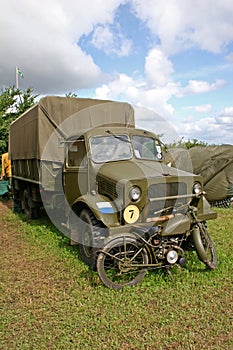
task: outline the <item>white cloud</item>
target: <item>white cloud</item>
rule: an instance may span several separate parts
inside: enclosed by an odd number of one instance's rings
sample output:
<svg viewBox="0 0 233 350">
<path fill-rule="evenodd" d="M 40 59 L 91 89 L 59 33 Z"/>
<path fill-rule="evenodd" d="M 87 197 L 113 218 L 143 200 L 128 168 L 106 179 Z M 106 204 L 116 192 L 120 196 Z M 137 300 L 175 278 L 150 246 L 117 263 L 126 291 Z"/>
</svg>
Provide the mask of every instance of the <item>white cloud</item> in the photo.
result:
<svg viewBox="0 0 233 350">
<path fill-rule="evenodd" d="M 179 84 L 175 84 L 172 80 L 162 87 L 150 87 L 146 80 L 139 78 L 133 78 L 125 74 L 115 75 L 115 79 L 96 90 L 96 97 L 107 99 L 123 99 L 139 107 L 146 107 L 150 110 L 144 113 L 141 112 L 136 114 L 136 122 L 139 127 L 152 130 L 156 133 L 164 135 L 164 141 L 169 143 L 175 140 L 180 140 L 182 136 L 186 139 L 193 139 L 204 140 L 209 143 L 232 143 L 232 136 L 229 136 L 233 130 L 233 107 L 226 108 L 217 116 L 198 119 L 188 114 L 182 122 L 175 121 L 175 112 L 174 107 L 168 102 L 172 97 L 180 94 L 180 91 L 190 94 L 205 93 L 219 88 L 223 82 L 216 82 L 212 84 L 205 82 L 193 81 L 186 87 L 182 88 Z M 203 105 L 191 106 L 187 109 L 192 109 L 199 113 L 210 113 L 212 110 L 212 104 L 205 104 Z"/>
<path fill-rule="evenodd" d="M 196 138 L 201 141 L 205 140 L 209 143 L 211 144 L 212 143 L 212 139 L 216 139 L 216 135 L 219 131 L 219 127 L 217 126 L 216 126 L 214 118 L 203 118 L 199 120 L 197 120 L 193 117 L 189 116 L 189 122 L 186 120 L 176 124 L 176 127 L 179 133 L 185 140 L 192 139 Z M 194 135 L 198 135 L 199 136 L 194 136 Z"/>
<path fill-rule="evenodd" d="M 227 61 L 232 62 L 233 62 L 233 52 L 229 54 L 225 57 Z"/>
<path fill-rule="evenodd" d="M 80 48 L 77 44 L 82 36 L 91 34 L 94 29 L 92 40 L 96 47 L 108 53 L 126 57 L 132 51 L 132 42 L 121 31 L 116 25 L 112 28 L 115 18 L 115 12 L 120 4 L 124 4 L 126 0 L 95 0 L 83 2 L 81 7 L 75 0 L 69 1 L 69 6 L 65 0 L 46 0 L 46 6 L 42 6 L 39 2 L 28 0 L 21 0 L 19 7 L 17 0 L 12 0 L 4 3 L 3 9 L 0 13 L 0 27 L 1 55 L 0 59 L 1 85 L 8 86 L 15 82 L 14 71 L 15 66 L 20 66 L 26 78 L 20 84 L 27 86 L 32 86 L 36 91 L 44 93 L 61 93 L 65 91 L 75 91 L 85 88 L 92 88 L 99 84 L 104 79 L 100 67 L 96 65 L 94 59 Z M 160 86 L 165 87 L 173 82 L 172 75 L 174 68 L 172 63 L 165 53 L 166 48 L 175 46 L 179 48 L 179 42 L 185 48 L 185 43 L 193 44 L 193 31 L 189 28 L 195 28 L 195 36 L 203 21 L 207 28 L 211 20 L 211 36 L 226 44 L 231 36 L 231 14 L 232 6 L 230 1 L 228 6 L 225 1 L 216 0 L 213 11 L 206 11 L 208 0 L 204 2 L 199 0 L 192 6 L 191 0 L 183 2 L 172 0 L 163 2 L 156 0 L 129 0 L 139 17 L 148 24 L 152 32 L 157 36 L 161 43 L 161 49 L 157 46 L 149 51 L 146 57 L 145 71 L 147 82 L 153 88 Z M 226 30 L 220 35 L 219 29 L 220 23 L 224 23 Z M 202 42 L 196 41 L 196 46 L 199 42 L 200 47 L 204 47 Z M 200 30 L 200 41 L 203 36 Z M 205 21 L 200 20 L 205 16 Z M 161 91 L 162 96 L 165 91 Z"/>
<path fill-rule="evenodd" d="M 167 143 L 171 143 L 175 140 L 180 140 L 176 129 L 172 126 L 173 122 L 169 122 L 169 120 L 175 109 L 167 102 L 171 94 L 167 88 L 151 89 L 147 89 L 146 85 L 139 79 L 135 80 L 131 77 L 124 74 L 121 74 L 115 77 L 115 80 L 108 84 L 104 84 L 100 87 L 96 89 L 95 97 L 101 99 L 115 99 L 120 100 L 129 101 L 134 106 L 135 114 L 135 119 L 137 127 L 150 130 L 160 135 L 164 135 L 162 140 Z"/>
<path fill-rule="evenodd" d="M 168 144 L 173 142 L 176 140 L 177 142 L 180 138 L 173 124 L 174 123 L 169 122 L 169 120 L 158 114 L 154 111 L 150 109 L 141 107 L 139 106 L 135 106 L 134 105 L 136 126 L 143 129 L 150 130 L 156 134 L 160 136 L 163 142 Z"/>
<path fill-rule="evenodd" d="M 231 144 L 233 140 L 233 106 L 229 106 L 231 107 L 225 107 L 223 111 L 215 118 L 216 124 L 220 125 L 222 127 L 229 132 L 231 132 Z"/>
<path fill-rule="evenodd" d="M 129 55 L 132 49 L 132 42 L 128 39 L 122 35 L 120 31 L 111 31 L 111 30 L 110 26 L 106 25 L 107 26 L 97 26 L 94 31 L 91 42 L 97 49 L 102 50 L 108 55 L 114 54 L 120 57 Z"/>
<path fill-rule="evenodd" d="M 113 44 L 114 36 L 112 32 L 110 30 L 108 26 L 98 26 L 94 31 L 91 43 L 97 48 L 101 50 L 103 49 L 104 51 L 109 50 L 109 45 L 112 46 Z"/>
<path fill-rule="evenodd" d="M 96 98 L 109 99 L 123 99 L 130 102 L 135 105 L 144 106 L 151 109 L 164 116 L 170 116 L 173 114 L 174 110 L 173 106 L 168 102 L 173 95 L 180 94 L 180 88 L 179 84 L 174 83 L 172 78 L 173 68 L 172 63 L 163 53 L 159 48 L 156 47 L 151 49 L 145 59 L 145 64 L 144 69 L 145 76 L 133 77 L 123 73 L 116 74 L 114 78 L 109 82 L 96 89 Z"/>
<path fill-rule="evenodd" d="M 196 94 L 205 93 L 216 90 L 220 88 L 226 84 L 227 83 L 223 80 L 219 79 L 214 82 L 215 83 L 210 83 L 206 81 L 194 80 L 189 80 L 188 85 L 180 89 L 180 96 L 186 95 L 189 94 Z"/>
<path fill-rule="evenodd" d="M 82 35 L 89 34 L 98 23 L 111 23 L 114 19 L 114 12 L 121 2 L 120 0 L 92 0 L 91 5 L 88 1 L 84 2 L 80 5 L 74 0 L 69 1 L 68 5 L 66 0 L 49 0 L 43 5 L 39 2 L 28 0 L 21 0 L 19 5 L 18 1 L 13 0 L 5 2 L 0 13 L 0 30 L 1 52 L 0 62 L 1 78 L 1 86 L 7 86 L 12 85 L 15 81 L 14 72 L 16 66 L 19 66 L 24 73 L 25 79 L 20 81 L 22 86 L 33 86 L 34 90 L 43 93 L 61 93 L 96 86 L 102 77 L 100 68 L 95 63 L 92 57 L 81 50 L 77 43 Z"/>
<path fill-rule="evenodd" d="M 168 59 L 164 53 L 158 48 L 153 48 L 148 54 L 145 59 L 145 73 L 148 83 L 152 85 L 153 86 L 163 86 L 170 82 L 172 79 L 172 74 L 174 71 L 172 62 Z"/>
<path fill-rule="evenodd" d="M 173 114 L 174 108 L 168 102 L 171 97 L 176 90 L 176 86 L 172 83 L 167 85 L 163 87 L 154 88 L 150 88 L 144 80 L 137 78 L 133 78 L 125 74 L 116 75 L 115 79 L 108 83 L 109 84 L 104 84 L 100 87 L 96 89 L 96 98 L 105 99 L 113 99 L 129 101 L 134 105 L 145 106 L 155 111 L 160 114 L 165 116 L 169 116 Z"/>
<path fill-rule="evenodd" d="M 206 105 L 202 105 L 196 106 L 194 107 L 195 111 L 199 113 L 210 113 L 212 109 L 212 105 L 210 104 L 204 104 Z"/>
<path fill-rule="evenodd" d="M 89 91 L 96 89 L 96 97 L 126 100 L 137 106 L 145 106 L 172 120 L 180 131 L 190 135 L 198 132 L 205 137 L 214 137 L 214 133 L 221 138 L 232 132 L 232 107 L 227 107 L 216 116 L 206 119 L 196 120 L 191 116 L 186 118 L 186 123 L 177 123 L 175 119 L 180 110 L 175 110 L 176 97 L 187 97 L 191 100 L 183 100 L 186 106 L 194 103 L 191 96 L 219 90 L 219 100 L 221 100 L 221 89 L 224 85 L 225 91 L 231 82 L 226 74 L 232 71 L 232 54 L 229 49 L 233 39 L 233 3 L 229 0 L 204 0 L 165 0 L 95 0 L 82 2 L 74 0 L 47 0 L 45 4 L 30 0 L 17 0 L 5 1 L 0 14 L 0 37 L 1 47 L 0 64 L 1 88 L 15 83 L 15 67 L 19 66 L 26 78 L 20 80 L 20 88 L 32 86 L 35 92 L 43 94 L 63 94 L 67 92 L 78 92 L 85 87 Z M 88 51 L 91 44 L 108 55 L 114 75 L 106 74 L 105 62 L 99 62 L 99 67 Z M 217 101 L 212 103 L 210 94 L 207 103 L 201 105 L 196 95 L 195 98 L 197 105 L 192 106 L 192 111 L 198 113 L 211 113 L 212 109 L 217 110 Z M 194 48 L 197 52 L 198 68 L 194 62 L 190 65 L 180 59 L 179 52 Z M 200 62 L 200 49 L 219 53 L 222 49 L 222 55 L 209 55 L 211 62 Z M 140 118 L 141 125 L 151 127 L 156 131 L 156 123 L 147 116 Z M 130 8 L 141 21 L 140 25 L 132 16 L 118 17 L 116 15 Z M 151 36 L 146 37 L 142 29 L 148 26 Z M 177 79 L 189 80 L 186 85 Z M 227 93 L 221 102 L 223 106 L 227 98 Z M 127 57 L 131 53 L 134 44 L 134 56 Z M 119 8 L 119 5 L 132 5 Z M 183 62 L 186 70 L 182 69 Z M 181 100 L 177 104 L 179 109 Z M 134 69 L 140 70 L 132 73 Z"/>
<path fill-rule="evenodd" d="M 205 105 L 200 105 L 186 106 L 181 109 L 186 110 L 193 110 L 197 112 L 198 113 L 210 113 L 212 111 L 213 107 L 211 104 L 203 104 Z M 187 121 L 187 118 L 186 119 Z"/>
<path fill-rule="evenodd" d="M 220 52 L 220 49 L 232 41 L 233 25 L 232 19 L 233 15 L 233 5 L 232 1 L 226 0 L 213 0 L 187 0 L 183 1 L 177 0 L 168 0 L 164 1 L 156 0 L 131 0 L 134 6 L 134 10 L 139 18 L 146 22 L 152 33 L 160 39 L 161 46 L 166 53 L 176 53 L 190 48 L 191 47 L 196 47 L 213 52 Z"/>
<path fill-rule="evenodd" d="M 222 110 L 221 115 L 232 116 L 233 116 L 233 106 L 229 107 L 225 107 L 223 111 Z"/>
<path fill-rule="evenodd" d="M 193 116 L 189 115 L 182 121 L 176 124 L 176 128 L 178 133 L 186 139 L 186 140 L 196 138 L 203 141 L 204 140 L 210 144 L 225 144 L 227 143 L 232 144 L 233 126 L 233 107 L 228 107 L 223 111 L 215 116 L 198 119 Z"/>
<path fill-rule="evenodd" d="M 134 104 L 150 108 L 162 115 L 166 117 L 171 117 L 174 112 L 174 108 L 169 101 L 172 97 L 183 97 L 187 95 L 192 95 L 201 94 L 213 91 L 220 88 L 225 84 L 225 80 L 216 80 L 213 84 L 206 81 L 192 80 L 189 81 L 187 86 L 183 86 L 178 82 L 173 81 L 173 64 L 159 48 L 156 47 L 151 49 L 145 59 L 145 76 L 133 77 L 123 73 L 116 74 L 111 81 L 102 85 L 96 89 L 96 97 L 103 99 L 123 99 L 129 101 Z M 191 107 L 200 113 L 207 113 L 211 111 L 212 107 L 209 103 L 204 105 Z"/>
</svg>

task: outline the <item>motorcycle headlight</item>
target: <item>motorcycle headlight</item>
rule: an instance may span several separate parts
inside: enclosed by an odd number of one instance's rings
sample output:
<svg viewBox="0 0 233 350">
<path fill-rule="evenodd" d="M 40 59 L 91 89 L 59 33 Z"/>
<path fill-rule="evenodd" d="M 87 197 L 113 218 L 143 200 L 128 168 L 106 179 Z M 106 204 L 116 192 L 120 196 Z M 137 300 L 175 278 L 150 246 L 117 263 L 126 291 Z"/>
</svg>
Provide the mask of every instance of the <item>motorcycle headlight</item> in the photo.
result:
<svg viewBox="0 0 233 350">
<path fill-rule="evenodd" d="M 135 201 L 139 200 L 139 199 L 141 196 L 141 190 L 140 188 L 135 186 L 135 187 L 132 188 L 129 192 L 129 196 L 131 201 L 135 202 Z"/>
<path fill-rule="evenodd" d="M 196 194 L 200 194 L 198 193 L 202 192 L 202 187 L 201 183 L 197 182 L 193 185 L 193 193 Z"/>
</svg>

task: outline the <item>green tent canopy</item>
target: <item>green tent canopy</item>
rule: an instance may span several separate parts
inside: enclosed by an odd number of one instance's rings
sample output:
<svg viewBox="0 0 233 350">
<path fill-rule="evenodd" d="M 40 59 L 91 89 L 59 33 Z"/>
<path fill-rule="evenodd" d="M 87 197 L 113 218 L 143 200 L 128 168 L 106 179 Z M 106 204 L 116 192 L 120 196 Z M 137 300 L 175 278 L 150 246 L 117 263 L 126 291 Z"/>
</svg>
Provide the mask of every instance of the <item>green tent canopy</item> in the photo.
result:
<svg viewBox="0 0 233 350">
<path fill-rule="evenodd" d="M 194 173 L 203 177 L 204 187 L 208 201 L 210 202 L 223 200 L 227 198 L 233 197 L 233 145 L 219 145 L 221 146 L 194 147 L 188 150 L 176 148 L 170 149 L 165 159 L 166 163 L 170 163 L 173 166 L 187 171 L 191 171 Z"/>
</svg>

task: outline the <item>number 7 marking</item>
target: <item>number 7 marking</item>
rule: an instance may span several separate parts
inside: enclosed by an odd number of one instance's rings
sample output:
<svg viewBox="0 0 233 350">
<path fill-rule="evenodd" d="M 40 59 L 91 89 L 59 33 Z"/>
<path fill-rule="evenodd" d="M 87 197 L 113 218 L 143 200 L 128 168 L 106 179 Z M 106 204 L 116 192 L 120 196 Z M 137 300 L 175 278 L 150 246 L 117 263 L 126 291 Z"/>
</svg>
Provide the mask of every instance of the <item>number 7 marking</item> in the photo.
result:
<svg viewBox="0 0 233 350">
<path fill-rule="evenodd" d="M 130 212 L 128 213 L 131 213 L 130 218 L 131 219 L 132 219 L 134 214 L 134 210 L 132 209 L 128 211 Z"/>
<path fill-rule="evenodd" d="M 124 214 L 124 218 L 126 222 L 126 223 L 130 224 L 134 223 L 139 219 L 139 215 L 140 213 L 138 207 L 134 205 L 129 205 L 129 206 L 125 208 L 124 212 L 123 216 Z"/>
</svg>

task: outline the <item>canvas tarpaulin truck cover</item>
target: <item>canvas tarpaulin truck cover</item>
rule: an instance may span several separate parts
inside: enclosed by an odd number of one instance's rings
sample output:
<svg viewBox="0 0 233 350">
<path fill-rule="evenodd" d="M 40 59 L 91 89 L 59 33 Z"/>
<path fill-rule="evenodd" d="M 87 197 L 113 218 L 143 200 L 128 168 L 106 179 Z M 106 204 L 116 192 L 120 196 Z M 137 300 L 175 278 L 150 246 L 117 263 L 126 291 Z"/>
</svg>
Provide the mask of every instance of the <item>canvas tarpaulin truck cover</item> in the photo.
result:
<svg viewBox="0 0 233 350">
<path fill-rule="evenodd" d="M 183 170 L 190 171 L 203 177 L 204 184 L 204 188 L 206 192 L 206 196 L 209 201 L 216 201 L 225 199 L 225 198 L 233 196 L 233 145 L 219 145 L 221 146 L 194 147 L 188 150 L 182 149 L 171 149 L 165 162 L 171 162 L 172 165 Z"/>
<path fill-rule="evenodd" d="M 58 144 L 59 139 L 68 137 L 75 134 L 92 128 L 109 124 L 119 126 L 134 127 L 134 111 L 131 105 L 127 103 L 93 99 L 52 96 L 48 96 L 43 98 L 34 106 L 23 114 L 10 125 L 10 133 L 9 152 L 11 160 L 22 159 L 37 159 L 57 161 L 63 161 L 64 154 Z M 52 138 L 51 144 L 54 143 L 52 150 L 45 151 L 47 143 L 50 138 Z"/>
<path fill-rule="evenodd" d="M 233 145 L 220 145 L 222 146 L 217 146 L 197 147 L 191 148 L 189 152 L 191 158 L 195 173 L 199 174 L 203 177 L 204 181 L 205 190 L 209 201 L 221 200 L 227 197 L 233 196 Z"/>
</svg>

